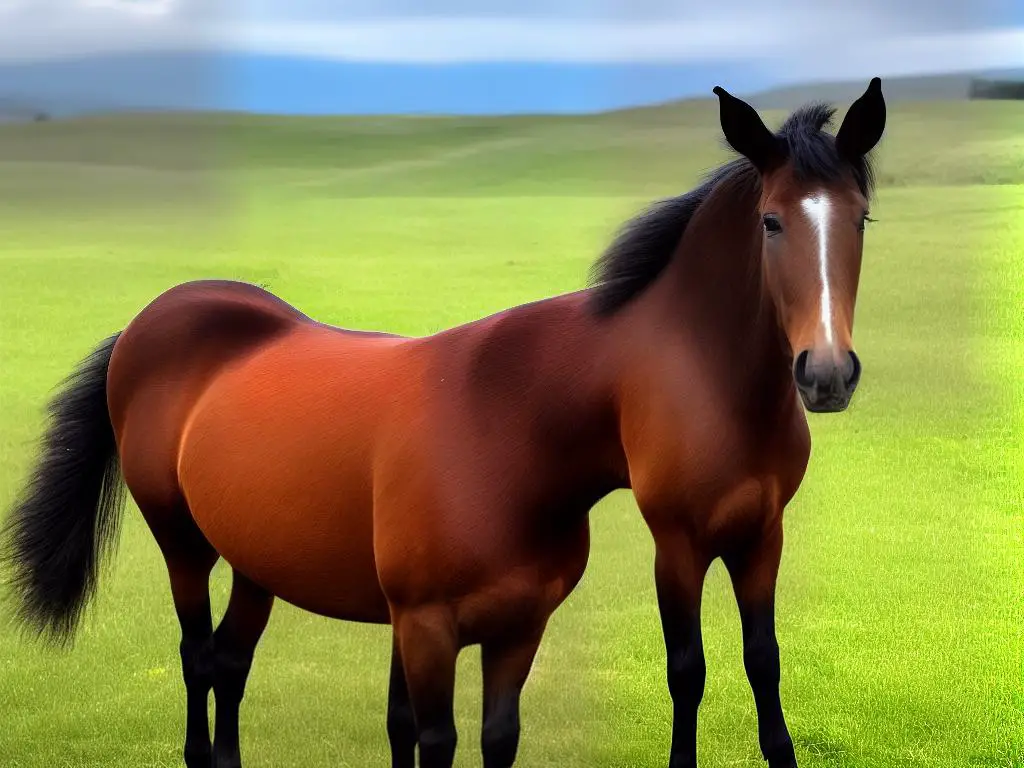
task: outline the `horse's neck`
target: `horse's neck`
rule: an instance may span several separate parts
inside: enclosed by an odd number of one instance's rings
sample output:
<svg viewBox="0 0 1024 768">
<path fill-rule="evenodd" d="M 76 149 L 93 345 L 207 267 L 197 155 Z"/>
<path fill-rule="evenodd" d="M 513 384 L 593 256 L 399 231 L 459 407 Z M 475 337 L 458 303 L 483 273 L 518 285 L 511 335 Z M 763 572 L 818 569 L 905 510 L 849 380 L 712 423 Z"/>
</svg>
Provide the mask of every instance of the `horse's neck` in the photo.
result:
<svg viewBox="0 0 1024 768">
<path fill-rule="evenodd" d="M 761 261 L 763 235 L 757 206 L 761 190 L 750 178 L 736 177 L 721 181 L 695 213 L 671 261 L 660 278 L 638 301 L 645 305 L 637 315 L 641 322 L 653 323 L 664 332 L 678 332 L 687 343 L 699 346 L 698 354 L 711 368 L 710 373 L 744 395 L 760 391 L 759 400 L 767 390 L 773 398 L 789 383 L 788 360 L 775 306 L 766 286 Z"/>
</svg>

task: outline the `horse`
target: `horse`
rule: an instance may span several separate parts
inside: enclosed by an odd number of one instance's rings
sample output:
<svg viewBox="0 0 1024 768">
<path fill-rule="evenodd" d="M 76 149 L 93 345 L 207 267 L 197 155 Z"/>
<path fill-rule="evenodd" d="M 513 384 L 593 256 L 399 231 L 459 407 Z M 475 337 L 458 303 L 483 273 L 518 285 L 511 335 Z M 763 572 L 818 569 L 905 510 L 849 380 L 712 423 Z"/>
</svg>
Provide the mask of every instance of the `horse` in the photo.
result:
<svg viewBox="0 0 1024 768">
<path fill-rule="evenodd" d="M 321 323 L 256 285 L 216 280 L 189 282 L 167 289 L 83 361 L 51 401 L 40 456 L 4 527 L 5 557 L 23 625 L 57 646 L 70 644 L 118 526 L 127 488 L 166 560 L 177 618 L 185 696 L 184 762 L 188 768 L 240 767 L 238 715 L 255 650 L 277 598 L 326 617 L 392 626 L 386 729 L 393 766 L 450 768 L 456 751 L 453 692 L 457 654 L 469 644 L 481 647 L 484 711 L 480 747 L 486 768 L 512 767 L 521 737 L 520 698 L 549 617 L 578 584 L 589 559 L 589 510 L 612 490 L 631 489 L 654 542 L 656 594 L 663 630 L 673 715 L 670 766 L 695 767 L 698 710 L 707 680 L 700 621 L 701 588 L 712 561 L 721 558 L 730 574 L 740 612 L 745 670 L 754 696 L 761 753 L 771 768 L 793 768 L 797 759 L 780 700 L 780 657 L 775 628 L 775 592 L 783 541 L 783 511 L 803 480 L 811 449 L 807 413 L 846 410 L 862 373 L 851 334 L 873 175 L 870 153 L 883 135 L 887 108 L 876 77 L 831 134 L 834 107 L 816 103 L 802 106 L 771 132 L 751 105 L 716 86 L 721 129 L 735 155 L 688 193 L 654 203 L 624 225 L 595 262 L 587 286 L 419 338 L 350 330 Z M 234 571 L 229 603 L 216 630 L 212 625 L 208 577 L 221 557 Z M 206 707 L 211 689 L 217 705 L 212 744 Z"/>
</svg>

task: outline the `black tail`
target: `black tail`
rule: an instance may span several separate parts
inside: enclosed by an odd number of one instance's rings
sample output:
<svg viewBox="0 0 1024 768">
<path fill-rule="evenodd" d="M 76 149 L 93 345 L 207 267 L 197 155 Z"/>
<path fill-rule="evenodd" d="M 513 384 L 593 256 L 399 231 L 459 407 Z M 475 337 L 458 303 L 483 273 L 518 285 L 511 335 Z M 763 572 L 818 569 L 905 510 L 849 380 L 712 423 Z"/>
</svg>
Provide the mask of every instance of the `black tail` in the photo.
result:
<svg viewBox="0 0 1024 768">
<path fill-rule="evenodd" d="M 61 391 L 49 404 L 50 421 L 42 443 L 41 454 L 25 488 L 4 524 L 2 559 L 11 572 L 10 580 L 18 617 L 39 636 L 60 646 L 70 643 L 85 606 L 95 590 L 99 564 L 116 540 L 124 497 L 117 451 L 106 400 L 106 375 L 117 334 L 104 341 L 65 382 Z"/>
</svg>

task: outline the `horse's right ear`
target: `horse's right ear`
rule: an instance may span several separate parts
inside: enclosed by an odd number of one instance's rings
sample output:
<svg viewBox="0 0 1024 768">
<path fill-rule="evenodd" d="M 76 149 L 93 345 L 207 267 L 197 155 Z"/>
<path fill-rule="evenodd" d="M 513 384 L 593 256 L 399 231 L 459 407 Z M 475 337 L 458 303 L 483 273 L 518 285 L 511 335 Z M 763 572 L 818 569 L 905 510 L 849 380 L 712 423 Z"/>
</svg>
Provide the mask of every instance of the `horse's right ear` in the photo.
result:
<svg viewBox="0 0 1024 768">
<path fill-rule="evenodd" d="M 769 170 L 783 159 L 784 155 L 781 143 L 764 124 L 754 108 L 745 102 L 733 96 L 720 86 L 716 86 L 712 91 L 719 97 L 721 126 L 726 139 L 732 148 L 747 158 L 761 173 Z"/>
</svg>

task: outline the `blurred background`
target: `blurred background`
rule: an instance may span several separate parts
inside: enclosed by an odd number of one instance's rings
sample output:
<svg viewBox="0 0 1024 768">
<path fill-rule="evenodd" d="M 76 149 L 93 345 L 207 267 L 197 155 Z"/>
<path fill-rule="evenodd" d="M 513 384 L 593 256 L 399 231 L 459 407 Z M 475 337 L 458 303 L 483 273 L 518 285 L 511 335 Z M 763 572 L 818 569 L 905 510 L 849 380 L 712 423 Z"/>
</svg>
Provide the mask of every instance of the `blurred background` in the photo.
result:
<svg viewBox="0 0 1024 768">
<path fill-rule="evenodd" d="M 866 374 L 849 412 L 810 418 L 815 444 L 807 479 L 789 509 L 778 608 L 783 700 L 802 767 L 1023 766 L 1021 479 L 1024 222 L 1024 6 L 1016 0 L 875 0 L 833 5 L 802 0 L 701 2 L 541 0 L 249 0 L 0 0 L 0 468 L 0 507 L 7 510 L 27 470 L 50 391 L 98 340 L 121 328 L 158 293 L 186 279 L 217 277 L 257 282 L 322 322 L 424 335 L 519 303 L 582 287 L 589 267 L 622 222 L 654 198 L 687 191 L 728 156 L 720 135 L 715 84 L 752 101 L 772 127 L 808 99 L 833 101 L 838 121 L 872 76 L 882 76 L 890 123 L 877 155 L 879 189 L 866 246 L 855 336 Z M 178 633 L 161 556 L 137 514 L 128 514 L 121 547 L 72 653 L 41 651 L 0 624 L 0 766 L 179 766 L 185 698 L 178 663 Z M 628 493 L 617 493 L 594 509 L 592 562 L 582 584 L 553 618 L 524 697 L 522 766 L 664 766 L 672 718 L 654 590 L 650 538 Z M 279 603 L 257 655 L 242 714 L 243 753 L 249 766 L 386 765 L 385 710 L 389 631 L 328 621 Z M 700 725 L 702 767 L 761 765 L 752 701 L 743 671 L 738 615 L 724 569 L 714 566 L 705 590 L 704 633 L 709 672 Z M 478 766 L 480 692 L 477 649 L 468 649 L 459 665 L 459 766 Z M 216 608 L 227 601 L 228 573 L 216 569 Z"/>
</svg>

